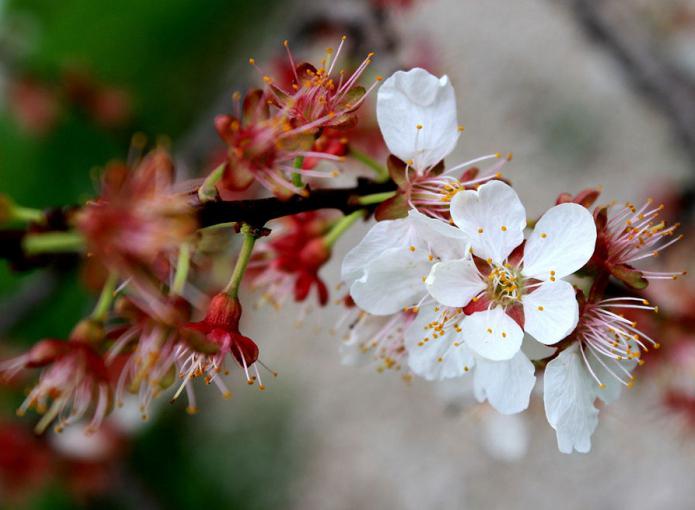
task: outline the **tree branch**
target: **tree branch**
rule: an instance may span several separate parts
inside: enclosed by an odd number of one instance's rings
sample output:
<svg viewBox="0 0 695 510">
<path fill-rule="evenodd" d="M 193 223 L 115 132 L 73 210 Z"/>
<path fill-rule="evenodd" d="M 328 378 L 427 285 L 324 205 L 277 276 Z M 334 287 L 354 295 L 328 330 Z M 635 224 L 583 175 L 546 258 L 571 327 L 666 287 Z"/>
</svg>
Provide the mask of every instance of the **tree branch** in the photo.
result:
<svg viewBox="0 0 695 510">
<path fill-rule="evenodd" d="M 200 226 L 205 227 L 228 222 L 243 222 L 255 227 L 263 227 L 269 220 L 304 212 L 326 209 L 336 209 L 348 214 L 353 211 L 365 207 L 356 202 L 360 196 L 396 190 L 394 182 L 378 183 L 360 178 L 357 186 L 350 188 L 322 189 L 312 191 L 309 196 L 303 197 L 296 195 L 287 200 L 281 200 L 277 198 L 267 198 L 232 201 L 218 201 L 206 202 L 198 206 L 198 213 Z"/>
<path fill-rule="evenodd" d="M 358 184 L 350 188 L 320 189 L 311 191 L 306 197 L 296 195 L 286 200 L 282 200 L 274 197 L 266 198 L 229 201 L 221 200 L 195 203 L 200 228 L 231 222 L 245 223 L 258 228 L 262 227 L 270 220 L 304 212 L 328 209 L 335 209 L 347 214 L 359 209 L 370 209 L 359 203 L 358 197 L 395 190 L 397 186 L 391 181 L 380 183 L 365 179 L 358 179 Z M 43 253 L 37 256 L 31 256 L 24 251 L 23 245 L 25 236 L 31 232 L 20 229 L 0 229 L 0 260 L 7 260 L 14 270 L 21 271 L 58 264 L 62 266 L 76 262 L 77 255 L 69 253 Z M 64 216 L 75 211 L 75 207 L 51 210 L 52 221 L 63 226 L 67 223 L 67 217 L 60 219 L 56 216 L 60 210 Z M 66 228 L 57 228 L 59 232 Z"/>
</svg>

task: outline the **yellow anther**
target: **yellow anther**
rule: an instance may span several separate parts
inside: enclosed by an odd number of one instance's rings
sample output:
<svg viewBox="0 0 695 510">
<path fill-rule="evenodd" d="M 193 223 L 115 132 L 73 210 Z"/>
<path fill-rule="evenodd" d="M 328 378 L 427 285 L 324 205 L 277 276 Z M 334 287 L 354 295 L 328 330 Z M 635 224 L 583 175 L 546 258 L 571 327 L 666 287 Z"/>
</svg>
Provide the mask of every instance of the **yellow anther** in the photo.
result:
<svg viewBox="0 0 695 510">
<path fill-rule="evenodd" d="M 541 232 L 540 237 L 544 239 L 547 238 L 547 233 L 542 233 Z"/>
<path fill-rule="evenodd" d="M 478 230 L 478 234 L 482 234 L 484 231 L 485 230 L 481 227 L 479 227 Z"/>
<path fill-rule="evenodd" d="M 501 225 L 501 229 L 504 233 L 505 232 L 507 231 L 507 227 L 503 225 L 502 227 Z"/>
<path fill-rule="evenodd" d="M 538 311 L 543 311 L 544 309 L 545 308 L 541 305 L 540 305 L 537 307 Z"/>
<path fill-rule="evenodd" d="M 423 127 L 423 125 L 421 124 L 417 124 L 416 127 L 416 129 L 421 130 Z"/>
<path fill-rule="evenodd" d="M 457 129 L 459 133 L 460 132 L 463 132 L 465 129 L 463 125 L 459 125 Z"/>
</svg>

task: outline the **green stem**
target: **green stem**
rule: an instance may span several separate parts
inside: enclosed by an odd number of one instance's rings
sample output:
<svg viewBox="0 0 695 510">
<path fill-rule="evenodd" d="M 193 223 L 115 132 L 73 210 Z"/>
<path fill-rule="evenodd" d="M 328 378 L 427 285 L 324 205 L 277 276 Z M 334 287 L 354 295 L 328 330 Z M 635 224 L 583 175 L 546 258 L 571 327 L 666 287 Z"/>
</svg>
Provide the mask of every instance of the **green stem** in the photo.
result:
<svg viewBox="0 0 695 510">
<path fill-rule="evenodd" d="M 252 253 L 255 242 L 257 238 L 253 233 L 251 227 L 243 225 L 241 231 L 244 237 L 243 243 L 239 254 L 230 280 L 224 290 L 230 297 L 237 298 L 240 285 Z"/>
<path fill-rule="evenodd" d="M 389 175 L 387 169 L 385 168 L 365 153 L 351 147 L 349 153 L 353 157 L 368 167 L 373 170 L 377 178 L 377 182 L 384 182 L 389 179 Z"/>
<path fill-rule="evenodd" d="M 175 273 L 175 275 L 171 290 L 172 294 L 182 296 L 187 279 L 190 267 L 191 251 L 189 243 L 183 243 L 179 251 Z"/>
<path fill-rule="evenodd" d="M 357 199 L 357 203 L 360 205 L 372 205 L 381 203 L 395 196 L 397 192 L 395 191 L 390 191 L 368 195 L 362 196 Z"/>
<path fill-rule="evenodd" d="M 212 201 L 217 197 L 217 190 L 216 186 L 223 176 L 226 167 L 226 163 L 223 163 L 215 168 L 205 179 L 198 190 L 198 196 L 201 203 Z"/>
<path fill-rule="evenodd" d="M 53 232 L 38 234 L 31 234 L 26 236 L 23 241 L 23 248 L 26 254 L 33 255 L 49 252 L 53 253 L 60 252 L 78 252 L 83 250 L 85 245 L 83 237 L 77 232 L 72 231 L 70 232 Z"/>
<path fill-rule="evenodd" d="M 303 188 L 304 186 L 300 172 L 292 172 L 292 184 L 299 188 Z M 296 158 L 293 165 L 295 169 L 301 169 L 303 165 L 304 160 L 304 156 L 300 156 Z"/>
<path fill-rule="evenodd" d="M 24 207 L 17 204 L 8 196 L 0 193 L 0 223 L 12 221 L 29 222 L 39 222 L 44 218 L 44 214 L 41 210 L 32 208 Z"/>
<path fill-rule="evenodd" d="M 106 318 L 114 298 L 116 286 L 118 279 L 115 273 L 111 272 L 108 277 L 103 287 L 98 301 L 91 315 L 91 317 L 95 320 L 103 322 Z"/>
<path fill-rule="evenodd" d="M 237 222 L 226 222 L 224 223 L 219 223 L 212 225 L 200 228 L 201 231 L 210 231 L 218 229 L 231 229 L 236 227 L 237 226 Z"/>
<path fill-rule="evenodd" d="M 44 215 L 43 211 L 36 209 L 19 206 L 15 205 L 12 210 L 11 213 L 13 219 L 24 222 L 39 222 L 43 219 Z"/>
<path fill-rule="evenodd" d="M 358 210 L 342 218 L 335 223 L 330 230 L 324 237 L 324 240 L 328 248 L 331 248 L 338 239 L 358 220 L 364 218 L 366 211 L 364 210 Z"/>
</svg>

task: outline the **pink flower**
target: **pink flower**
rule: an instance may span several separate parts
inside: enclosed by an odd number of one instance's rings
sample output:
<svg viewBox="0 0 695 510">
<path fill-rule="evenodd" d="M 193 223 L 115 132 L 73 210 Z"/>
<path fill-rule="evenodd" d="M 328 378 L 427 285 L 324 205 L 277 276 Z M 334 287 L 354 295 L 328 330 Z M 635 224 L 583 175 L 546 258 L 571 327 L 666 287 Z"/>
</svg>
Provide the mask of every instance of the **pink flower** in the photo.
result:
<svg viewBox="0 0 695 510">
<path fill-rule="evenodd" d="M 193 210 L 185 196 L 173 192 L 174 176 L 173 164 L 168 154 L 162 149 L 156 149 L 148 154 L 133 168 L 118 163 L 110 164 L 104 172 L 101 197 L 85 205 L 77 216 L 77 226 L 86 239 L 90 252 L 99 257 L 107 267 L 121 271 L 128 278 L 136 267 L 154 268 L 162 256 L 175 252 L 180 246 L 196 229 L 196 222 Z"/>
<path fill-rule="evenodd" d="M 658 350 L 661 345 L 637 328 L 637 323 L 623 316 L 625 311 L 656 311 L 657 307 L 651 305 L 646 299 L 635 297 L 604 298 L 594 303 L 588 302 L 583 304 L 578 325 L 572 336 L 579 342 L 580 351 L 588 371 L 601 389 L 605 387 L 605 376 L 610 376 L 625 386 L 631 387 L 634 378 L 630 372 L 636 364 L 643 364 L 642 351 L 647 351 L 650 346 Z"/>
<path fill-rule="evenodd" d="M 64 427 L 81 419 L 91 412 L 92 417 L 87 430 L 95 432 L 111 408 L 111 391 L 108 372 L 102 356 L 74 331 L 71 340 L 65 341 L 51 339 L 43 340 L 35 345 L 29 352 L 11 360 L 0 363 L 0 372 L 6 377 L 11 377 L 26 368 L 43 368 L 40 378 L 17 412 L 21 416 L 30 408 L 35 408 L 43 416 L 36 426 L 37 433 L 43 432 L 50 423 L 57 419 L 56 430 L 60 431 Z"/>
<path fill-rule="evenodd" d="M 595 219 L 597 227 L 597 240 L 595 254 L 590 262 L 590 266 L 604 269 L 620 280 L 633 288 L 642 289 L 646 287 L 649 280 L 676 279 L 685 272 L 661 272 L 636 269 L 634 264 L 656 256 L 663 250 L 680 240 L 683 236 L 673 236 L 679 224 L 668 226 L 659 217 L 664 205 L 653 207 L 651 198 L 639 209 L 631 203 L 600 208 L 595 211 Z"/>
<path fill-rule="evenodd" d="M 389 174 L 398 187 L 398 193 L 377 207 L 375 214 L 377 220 L 393 219 L 407 216 L 408 209 L 416 209 L 426 215 L 447 221 L 451 221 L 450 208 L 451 200 L 459 191 L 467 189 L 471 190 L 480 185 L 493 180 L 501 180 L 500 168 L 511 159 L 511 155 L 504 157 L 498 154 L 481 157 L 455 166 L 450 169 L 445 170 L 443 162 L 419 172 L 411 166 L 413 161 L 403 162 L 392 155 L 388 160 Z M 481 173 L 476 164 L 491 159 L 498 159 L 493 165 Z"/>
<path fill-rule="evenodd" d="M 226 191 L 238 191 L 247 189 L 255 181 L 279 197 L 286 198 L 294 194 L 306 195 L 306 191 L 292 182 L 292 173 L 299 172 L 305 176 L 324 177 L 332 177 L 333 173 L 317 172 L 297 168 L 297 162 L 307 158 L 335 161 L 342 161 L 342 157 L 331 153 L 314 150 L 315 136 L 314 131 L 317 126 L 309 125 L 294 127 L 288 118 L 281 113 L 271 116 L 268 106 L 268 97 L 259 89 L 248 94 L 241 105 L 236 101 L 235 107 L 237 111 L 235 115 L 218 115 L 215 119 L 215 124 L 218 134 L 228 147 L 224 173 L 218 187 Z"/>
<path fill-rule="evenodd" d="M 175 382 L 175 364 L 178 352 L 187 346 L 186 336 L 181 331 L 182 325 L 190 319 L 190 305 L 181 298 L 172 298 L 166 304 L 166 314 L 162 315 L 150 307 L 147 302 L 140 302 L 136 298 L 119 298 L 116 307 L 116 315 L 126 321 L 126 325 L 118 328 L 109 334 L 114 337 L 114 342 L 108 352 L 107 361 L 108 365 L 119 369 L 115 390 L 116 405 L 122 407 L 127 393 L 137 395 L 143 419 L 147 419 L 149 407 L 152 401 Z M 129 349 L 133 349 L 130 354 L 124 355 Z"/>
<path fill-rule="evenodd" d="M 327 54 L 318 67 L 308 63 L 296 65 L 287 41 L 284 41 L 293 75 L 289 88 L 283 88 L 267 76 L 262 77 L 268 86 L 270 101 L 294 127 L 329 128 L 346 128 L 354 126 L 357 121 L 355 111 L 360 107 L 366 96 L 375 86 L 376 82 L 367 90 L 358 84 L 359 79 L 369 65 L 374 54 L 370 53 L 351 75 L 347 76 L 342 68 L 335 76 L 336 65 L 346 40 L 344 35 L 334 55 L 331 48 L 327 49 Z"/>
</svg>

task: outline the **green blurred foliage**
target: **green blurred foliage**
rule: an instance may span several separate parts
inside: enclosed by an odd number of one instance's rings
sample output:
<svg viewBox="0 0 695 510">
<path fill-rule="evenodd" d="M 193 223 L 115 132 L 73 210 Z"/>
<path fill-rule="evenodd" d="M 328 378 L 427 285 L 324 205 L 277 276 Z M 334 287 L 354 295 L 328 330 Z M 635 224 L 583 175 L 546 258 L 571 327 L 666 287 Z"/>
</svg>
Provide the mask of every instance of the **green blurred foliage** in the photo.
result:
<svg viewBox="0 0 695 510">
<path fill-rule="evenodd" d="M 205 417 L 206 411 L 195 417 L 184 416 L 179 405 L 164 412 L 159 426 L 151 429 L 136 443 L 131 462 L 132 471 L 157 494 L 158 501 L 164 509 L 179 510 L 198 508 L 252 509 L 281 508 L 287 507 L 291 481 L 298 468 L 297 460 L 300 455 L 296 433 L 290 427 L 292 415 L 291 395 L 284 394 L 279 397 L 271 393 L 221 404 L 227 408 L 233 409 L 234 413 L 224 413 L 224 427 L 210 427 Z M 211 401 L 219 397 L 214 388 L 208 388 L 211 392 L 209 405 L 216 404 Z"/>
<path fill-rule="evenodd" d="M 7 0 L 6 14 L 27 17 L 37 29 L 29 51 L 13 68 L 15 72 L 39 78 L 44 84 L 57 85 L 67 67 L 86 70 L 95 80 L 127 90 L 132 102 L 133 117 L 126 127 L 111 130 L 99 126 L 82 111 L 62 101 L 60 119 L 50 132 L 39 135 L 25 132 L 7 111 L 0 113 L 0 190 L 27 207 L 43 207 L 76 203 L 96 193 L 93 170 L 112 159 L 126 157 L 133 132 L 144 132 L 151 138 L 166 134 L 175 143 L 222 90 L 221 80 L 229 64 L 240 58 L 238 41 L 265 33 L 270 1 L 224 0 L 189 0 L 96 2 L 92 0 Z M 260 410 L 247 407 L 223 429 L 207 433 L 199 426 L 204 414 L 190 419 L 179 406 L 171 407 L 136 440 L 123 467 L 136 482 L 134 490 L 144 490 L 157 508 L 178 509 L 207 507 L 249 509 L 285 506 L 297 456 L 291 429 L 291 395 L 263 399 Z M 9 340 L 26 344 L 45 336 L 65 337 L 78 319 L 90 309 L 93 299 L 80 284 L 78 270 L 62 273 L 55 290 L 47 301 L 31 310 L 11 331 Z M 29 509 L 95 508 L 132 508 L 137 500 L 126 493 L 110 493 L 88 503 L 78 503 L 59 480 L 32 496 Z M 5 264 L 0 262 L 0 302 L 7 301 L 38 273 L 14 275 Z M 4 416 L 21 401 L 21 394 L 4 392 L 0 399 Z M 23 418 L 30 428 L 34 414 Z M 210 404 L 236 406 L 236 402 Z"/>
<path fill-rule="evenodd" d="M 237 58 L 235 43 L 265 22 L 263 17 L 273 2 L 251 2 L 243 0 L 171 0 L 156 2 L 133 0 L 98 2 L 87 0 L 9 0 L 5 15 L 27 18 L 36 29 L 28 53 L 16 66 L 16 72 L 38 77 L 45 83 L 58 83 L 67 67 L 85 70 L 98 81 L 122 88 L 129 93 L 134 114 L 128 127 L 108 130 L 98 126 L 82 112 L 62 103 L 58 124 L 49 132 L 41 135 L 26 133 L 9 114 L 0 115 L 0 192 L 7 193 L 23 205 L 40 208 L 76 203 L 96 193 L 93 169 L 115 158 L 126 158 L 132 132 L 141 131 L 152 137 L 165 134 L 174 140 L 184 132 L 220 91 L 220 81 L 227 66 Z M 65 335 L 79 315 L 88 311 L 89 299 L 85 292 L 77 288 L 75 274 L 66 275 L 57 295 L 47 305 L 33 311 L 29 320 L 22 321 L 12 336 L 26 339 L 49 335 Z M 0 269 L 0 300 L 15 293 L 25 276 L 10 274 L 4 264 Z"/>
</svg>

